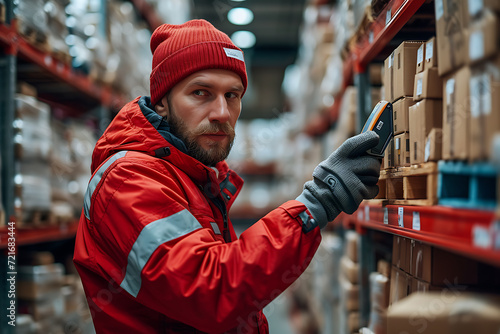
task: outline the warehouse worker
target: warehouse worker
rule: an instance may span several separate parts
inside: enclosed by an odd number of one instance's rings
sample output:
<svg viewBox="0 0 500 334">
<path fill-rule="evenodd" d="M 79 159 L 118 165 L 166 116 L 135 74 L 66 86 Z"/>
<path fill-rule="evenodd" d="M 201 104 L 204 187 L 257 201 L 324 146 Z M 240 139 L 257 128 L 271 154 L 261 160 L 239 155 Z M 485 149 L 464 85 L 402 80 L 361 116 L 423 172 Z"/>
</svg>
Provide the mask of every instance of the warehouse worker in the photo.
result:
<svg viewBox="0 0 500 334">
<path fill-rule="evenodd" d="M 235 46 L 228 37 L 205 20 L 193 20 L 181 25 L 161 25 L 152 35 L 153 68 L 150 78 L 151 97 L 140 97 L 127 104 L 116 116 L 96 145 L 92 158 L 92 177 L 88 186 L 76 241 L 74 260 L 81 277 L 97 333 L 268 333 L 268 327 L 262 309 L 292 283 L 307 267 L 320 243 L 320 229 L 342 212 L 353 213 L 362 200 L 376 196 L 380 165 L 378 159 L 363 153 L 378 143 L 379 137 L 372 131 L 349 139 L 313 171 L 313 180 L 306 183 L 300 196 L 283 204 L 250 227 L 237 238 L 228 216 L 228 211 L 242 187 L 243 181 L 224 161 L 230 150 L 234 135 L 234 128 L 241 109 L 241 99 L 247 87 L 247 77 L 242 51 Z"/>
</svg>

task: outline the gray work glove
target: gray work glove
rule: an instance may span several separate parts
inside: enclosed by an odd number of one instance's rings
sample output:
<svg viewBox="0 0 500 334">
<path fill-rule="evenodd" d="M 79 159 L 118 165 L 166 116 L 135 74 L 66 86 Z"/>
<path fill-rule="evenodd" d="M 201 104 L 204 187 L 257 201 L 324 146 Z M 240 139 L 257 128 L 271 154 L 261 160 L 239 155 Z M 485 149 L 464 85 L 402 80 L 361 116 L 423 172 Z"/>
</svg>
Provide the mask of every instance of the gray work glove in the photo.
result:
<svg viewBox="0 0 500 334">
<path fill-rule="evenodd" d="M 333 153 L 316 167 L 313 173 L 313 180 L 305 183 L 303 191 L 296 199 L 304 204 L 321 228 L 334 219 L 342 211 L 351 214 L 355 212 L 362 200 L 374 198 L 378 193 L 377 183 L 380 175 L 381 159 L 367 154 L 366 151 L 376 146 L 379 141 L 379 136 L 371 130 L 348 139 Z"/>
</svg>

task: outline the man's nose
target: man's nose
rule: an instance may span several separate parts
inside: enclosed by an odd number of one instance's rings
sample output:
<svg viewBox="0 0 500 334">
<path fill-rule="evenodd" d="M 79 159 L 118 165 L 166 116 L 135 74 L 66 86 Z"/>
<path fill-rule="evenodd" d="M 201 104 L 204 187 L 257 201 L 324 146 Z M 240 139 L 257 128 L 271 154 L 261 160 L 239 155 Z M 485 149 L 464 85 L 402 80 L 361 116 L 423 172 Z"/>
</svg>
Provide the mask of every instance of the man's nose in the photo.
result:
<svg viewBox="0 0 500 334">
<path fill-rule="evenodd" d="M 225 95 L 218 95 L 213 101 L 213 102 L 211 106 L 211 110 L 209 116 L 209 121 L 211 122 L 215 122 L 224 123 L 229 121 L 230 115 L 230 114 L 227 101 Z"/>
</svg>

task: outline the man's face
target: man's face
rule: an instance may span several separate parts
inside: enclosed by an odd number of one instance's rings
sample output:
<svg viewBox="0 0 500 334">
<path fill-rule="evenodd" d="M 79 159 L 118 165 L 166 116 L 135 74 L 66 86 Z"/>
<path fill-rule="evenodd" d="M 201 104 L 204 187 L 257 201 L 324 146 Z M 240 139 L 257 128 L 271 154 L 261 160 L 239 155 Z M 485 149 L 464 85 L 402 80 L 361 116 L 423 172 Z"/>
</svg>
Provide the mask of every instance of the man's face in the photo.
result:
<svg viewBox="0 0 500 334">
<path fill-rule="evenodd" d="M 188 149 L 188 154 L 208 166 L 213 166 L 227 157 L 231 148 L 235 135 L 234 128 L 241 110 L 241 96 L 244 89 L 240 77 L 234 72 L 218 69 L 210 69 L 197 72 L 180 81 L 155 107 L 159 114 L 167 117 L 172 133 L 184 141 Z"/>
</svg>

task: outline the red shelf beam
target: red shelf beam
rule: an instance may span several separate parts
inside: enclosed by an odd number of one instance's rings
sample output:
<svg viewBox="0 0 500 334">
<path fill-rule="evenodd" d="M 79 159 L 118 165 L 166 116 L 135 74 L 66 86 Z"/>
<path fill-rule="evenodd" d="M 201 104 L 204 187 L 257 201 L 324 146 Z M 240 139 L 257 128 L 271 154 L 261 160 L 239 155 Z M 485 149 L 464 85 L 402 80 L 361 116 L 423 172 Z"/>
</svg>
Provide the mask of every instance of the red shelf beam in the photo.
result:
<svg viewBox="0 0 500 334">
<path fill-rule="evenodd" d="M 366 34 L 360 40 L 352 51 L 355 55 L 354 71 L 358 73 L 364 72 L 367 66 L 380 52 L 402 28 L 425 2 L 425 0 L 394 0 L 389 2 L 383 11 L 369 27 Z M 387 16 L 389 9 L 391 13 L 391 18 L 386 25 Z"/>
<path fill-rule="evenodd" d="M 486 211 L 461 209 L 438 206 L 405 206 L 389 205 L 385 206 L 363 203 L 353 215 L 342 214 L 334 223 L 340 223 L 349 228 L 353 227 L 361 232 L 365 229 L 372 229 L 397 235 L 417 240 L 495 265 L 500 267 L 500 249 L 498 245 L 500 238 L 499 224 L 495 220 L 494 212 Z"/>
<path fill-rule="evenodd" d="M 73 238 L 76 234 L 78 226 L 78 222 L 75 222 L 67 225 L 35 228 L 15 228 L 16 246 L 26 245 L 39 243 Z M 4 249 L 7 248 L 8 240 L 9 237 L 7 228 L 2 228 L 0 231 L 0 249 Z"/>
</svg>

